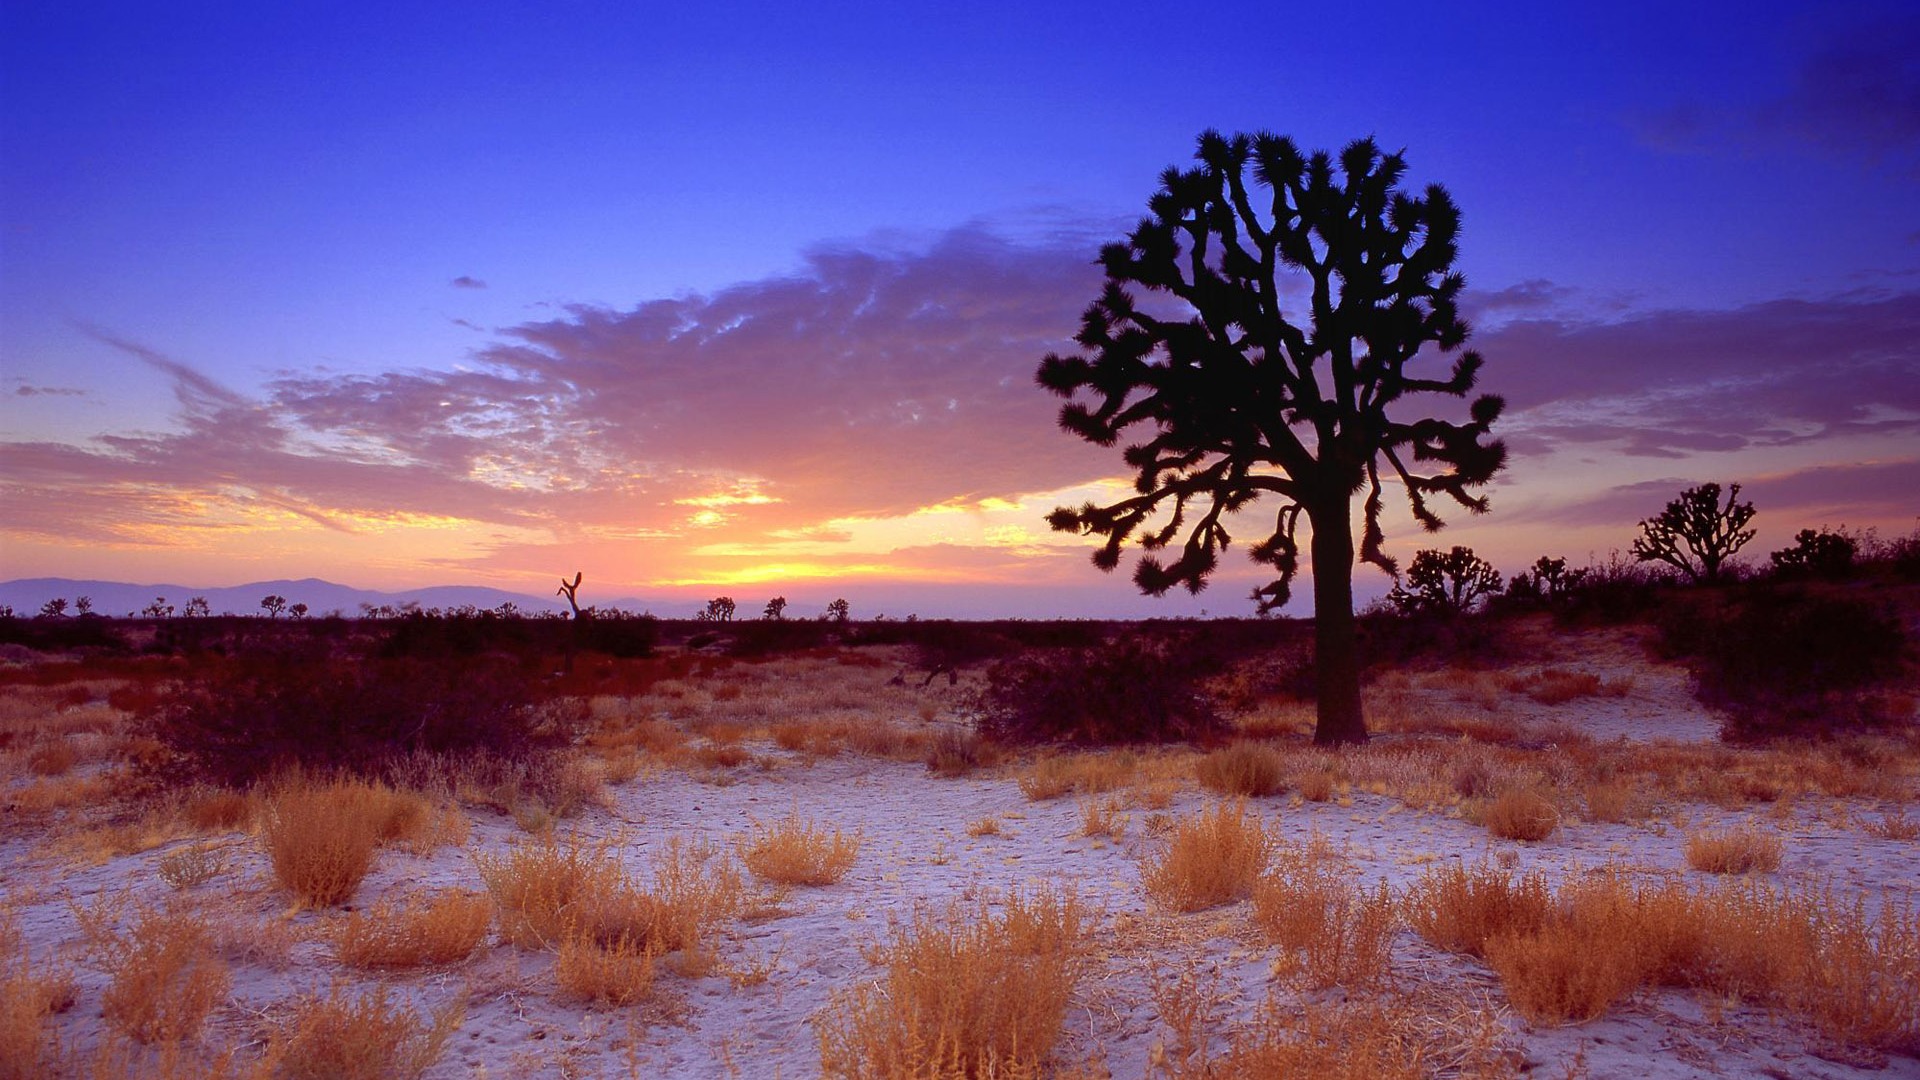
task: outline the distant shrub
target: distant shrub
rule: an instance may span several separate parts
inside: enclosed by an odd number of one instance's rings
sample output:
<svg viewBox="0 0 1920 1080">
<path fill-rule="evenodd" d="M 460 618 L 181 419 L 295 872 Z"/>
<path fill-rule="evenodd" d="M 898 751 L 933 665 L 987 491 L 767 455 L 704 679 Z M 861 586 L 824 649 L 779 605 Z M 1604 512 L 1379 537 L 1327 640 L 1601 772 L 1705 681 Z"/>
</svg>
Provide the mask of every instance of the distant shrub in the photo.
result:
<svg viewBox="0 0 1920 1080">
<path fill-rule="evenodd" d="M 1285 785 L 1286 761 L 1270 744 L 1241 742 L 1215 751 L 1199 759 L 1195 766 L 1196 776 L 1202 787 L 1225 795 L 1256 797 L 1273 795 L 1283 790 Z"/>
<path fill-rule="evenodd" d="M 658 640 L 658 621 L 651 615 L 615 611 L 597 611 L 592 618 L 584 620 L 578 625 L 580 646 L 584 649 L 622 659 L 638 659 L 652 656 Z"/>
<path fill-rule="evenodd" d="M 1687 659 L 1693 669 L 1700 699 L 1729 713 L 1722 735 L 1735 741 L 1791 734 L 1811 734 L 1884 722 L 1883 704 L 1870 692 L 1901 673 L 1907 643 L 1899 619 L 1860 599 L 1785 588 L 1763 588 L 1726 601 L 1675 605 L 1660 617 L 1661 647 L 1670 655 Z"/>
<path fill-rule="evenodd" d="M 1014 743 L 1068 742 L 1089 745 L 1172 741 L 1207 737 L 1223 731 L 1227 725 L 1199 684 L 1217 670 L 1218 660 L 1205 651 L 1181 648 L 1181 643 L 1129 635 L 1101 647 L 1031 652 L 1002 661 L 990 669 L 976 727 L 985 738 Z"/>
<path fill-rule="evenodd" d="M 1817 577 L 1835 580 L 1847 578 L 1853 571 L 1858 545 L 1852 537 L 1838 531 L 1805 529 L 1796 534 L 1794 544 L 1787 548 L 1772 552 L 1769 557 L 1777 575 L 1785 578 L 1802 577 Z"/>
<path fill-rule="evenodd" d="M 161 768 L 230 786 L 244 786 L 287 764 L 378 776 L 393 763 L 411 755 L 485 751 L 502 756 L 533 756 L 569 741 L 586 717 L 578 702 L 546 698 L 534 679 L 507 662 L 339 656 L 322 646 L 256 650 L 243 657 L 213 664 L 173 689 L 136 720 L 139 733 L 154 738 L 171 752 Z"/>
</svg>

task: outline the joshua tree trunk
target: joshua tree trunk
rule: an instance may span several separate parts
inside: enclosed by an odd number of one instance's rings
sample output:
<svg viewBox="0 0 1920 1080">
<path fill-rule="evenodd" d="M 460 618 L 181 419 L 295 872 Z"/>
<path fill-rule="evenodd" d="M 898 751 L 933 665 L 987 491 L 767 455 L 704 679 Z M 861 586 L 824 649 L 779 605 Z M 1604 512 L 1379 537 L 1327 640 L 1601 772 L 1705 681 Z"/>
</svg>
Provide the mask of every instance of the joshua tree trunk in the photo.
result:
<svg viewBox="0 0 1920 1080">
<path fill-rule="evenodd" d="M 1352 579 L 1354 556 L 1348 498 L 1339 498 L 1308 510 L 1312 531 L 1310 553 L 1313 582 L 1316 653 L 1317 716 L 1314 743 L 1323 746 L 1366 743 L 1368 737 L 1362 710 L 1356 622 L 1352 603 Z"/>
</svg>

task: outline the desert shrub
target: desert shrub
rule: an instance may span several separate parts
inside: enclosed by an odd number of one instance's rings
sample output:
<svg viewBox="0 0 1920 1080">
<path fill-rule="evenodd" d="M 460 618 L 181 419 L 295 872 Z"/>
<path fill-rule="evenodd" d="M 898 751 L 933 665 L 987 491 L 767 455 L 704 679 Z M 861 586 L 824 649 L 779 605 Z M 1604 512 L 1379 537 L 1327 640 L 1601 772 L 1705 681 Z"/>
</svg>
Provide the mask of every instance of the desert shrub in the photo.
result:
<svg viewBox="0 0 1920 1080">
<path fill-rule="evenodd" d="M 1852 536 L 1840 531 L 1804 529 L 1797 534 L 1791 546 L 1771 553 L 1769 558 L 1776 575 L 1785 578 L 1819 577 L 1834 580 L 1844 579 L 1852 574 L 1859 545 Z"/>
<path fill-rule="evenodd" d="M 1723 738 L 1747 740 L 1791 734 L 1815 734 L 1880 723 L 1892 718 L 1871 692 L 1899 675 L 1904 666 L 1906 643 L 1900 620 L 1871 603 L 1857 598 L 1783 587 L 1757 588 L 1737 600 L 1676 605 L 1661 620 L 1661 645 L 1668 653 L 1688 659 L 1700 700 L 1728 711 Z"/>
<path fill-rule="evenodd" d="M 319 785 L 296 783 L 273 794 L 262 815 L 261 838 L 271 861 L 276 882 L 305 903 L 330 907 L 349 900 L 373 865 L 376 849 L 385 833 L 395 829 L 390 802 L 391 790 L 362 781 L 341 780 Z"/>
<path fill-rule="evenodd" d="M 941 914 L 924 908 L 869 955 L 886 968 L 880 980 L 835 993 L 828 1008 L 815 1021 L 824 1076 L 852 1078 L 1038 1076 L 1054 1052 L 1074 988 L 1086 969 L 1081 910 L 1076 897 L 1043 891 L 1030 896 L 1008 894 L 996 913 L 989 904 L 954 905 Z"/>
<path fill-rule="evenodd" d="M 1753 872 L 1771 872 L 1778 869 L 1784 845 L 1778 836 L 1749 829 L 1735 829 L 1696 832 L 1688 837 L 1685 849 L 1687 862 L 1693 868 L 1704 872 L 1726 874 L 1743 874 Z"/>
<path fill-rule="evenodd" d="M 740 843 L 740 861 L 756 876 L 779 885 L 824 885 L 836 882 L 850 869 L 858 854 L 860 843 L 859 837 L 845 835 L 838 829 L 830 830 L 801 819 L 796 812 L 780 822 L 758 828 Z"/>
<path fill-rule="evenodd" d="M 990 747 L 976 732 L 954 728 L 943 728 L 931 738 L 926 760 L 927 769 L 932 775 L 945 778 L 965 776 L 975 769 L 991 763 L 994 756 Z"/>
<path fill-rule="evenodd" d="M 1176 823 L 1166 847 L 1149 860 L 1141 875 L 1148 895 L 1161 905 L 1174 911 L 1191 912 L 1247 898 L 1267 865 L 1272 844 L 1258 816 L 1249 814 L 1243 803 L 1223 804 Z"/>
<path fill-rule="evenodd" d="M 130 925 L 120 930 L 109 925 L 119 911 L 96 909 L 82 918 L 93 952 L 111 976 L 101 999 L 103 1015 L 113 1028 L 143 1043 L 183 1042 L 197 1036 L 211 1012 L 226 999 L 232 981 L 227 965 L 217 954 L 208 928 L 198 916 L 178 907 L 141 907 L 135 911 Z"/>
<path fill-rule="evenodd" d="M 379 986 L 354 996 L 344 985 L 335 984 L 324 997 L 316 993 L 303 994 L 290 1004 L 270 1034 L 265 1055 L 275 1075 L 292 1080 L 411 1080 L 422 1075 L 439 1057 L 463 1018 L 464 1006 L 457 1000 L 425 1016 L 412 1006 L 394 1001 L 388 987 Z"/>
<path fill-rule="evenodd" d="M 45 957 L 37 959 L 28 951 L 14 912 L 0 907 L 0 1080 L 21 1080 L 54 1075 L 58 1040 L 47 1021 L 54 1015 L 72 1007 L 77 996 L 73 972 L 64 966 L 48 963 Z"/>
<path fill-rule="evenodd" d="M 1136 763 L 1130 753 L 1095 752 L 1068 754 L 1042 754 L 1016 782 L 1029 800 L 1042 801 L 1070 794 L 1088 795 L 1109 792 L 1126 784 L 1134 775 Z"/>
<path fill-rule="evenodd" d="M 1456 863 L 1424 874 L 1407 892 L 1404 908 L 1409 924 L 1423 937 L 1443 949 L 1484 957 L 1488 938 L 1499 933 L 1526 933 L 1545 924 L 1552 899 L 1544 877 L 1532 872 L 1516 879 L 1512 874 L 1484 864 L 1471 868 Z"/>
<path fill-rule="evenodd" d="M 401 903 L 386 900 L 366 909 L 349 913 L 331 928 L 330 935 L 337 958 L 351 967 L 371 969 L 398 969 L 457 962 L 472 954 L 486 934 L 492 920 L 492 903 L 486 895 L 465 890 L 448 890 L 429 896 L 413 896 Z"/>
<path fill-rule="evenodd" d="M 586 934 L 574 933 L 566 936 L 559 945 L 555 959 L 554 976 L 563 998 L 601 1006 L 622 1007 L 646 1000 L 653 994 L 662 947 L 658 941 L 643 941 L 626 932 L 604 942 Z"/>
<path fill-rule="evenodd" d="M 307 643 L 300 647 L 262 648 L 237 659 L 208 663 L 206 671 L 179 684 L 149 711 L 137 718 L 136 731 L 162 743 L 171 755 L 157 767 L 171 776 L 187 775 L 238 788 L 289 764 L 376 775 L 396 760 L 418 753 L 451 754 L 481 750 L 508 757 L 533 757 L 571 740 L 584 721 L 584 706 L 574 700 L 545 698 L 534 679 L 512 664 L 485 660 L 354 657 Z"/>
<path fill-rule="evenodd" d="M 1203 788 L 1230 796 L 1261 797 L 1279 793 L 1285 787 L 1286 761 L 1278 750 L 1264 743 L 1240 742 L 1212 752 L 1200 758 L 1195 765 L 1196 777 Z"/>
<path fill-rule="evenodd" d="M 1392 934 L 1397 922 L 1397 907 L 1384 881 L 1373 891 L 1356 888 L 1350 881 L 1351 868 L 1323 837 L 1316 834 L 1304 845 L 1281 841 L 1274 845 L 1270 870 L 1257 881 L 1252 892 L 1255 923 L 1270 941 L 1284 949 L 1313 986 L 1366 986 L 1379 980 L 1386 972 Z"/>
<path fill-rule="evenodd" d="M 1511 789 L 1497 796 L 1481 810 L 1482 821 L 1491 834 L 1499 838 L 1531 842 L 1542 840 L 1551 835 L 1558 827 L 1560 815 L 1553 803 L 1537 793 L 1526 789 Z"/>
<path fill-rule="evenodd" d="M 983 737 L 1010 743 L 1068 742 L 1089 745 L 1171 741 L 1202 738 L 1224 731 L 1226 724 L 1200 687 L 1201 681 L 1216 671 L 1219 661 L 1203 651 L 1182 648 L 1180 643 L 1133 633 L 1100 647 L 1029 652 L 997 663 L 989 671 L 976 725 Z"/>
</svg>

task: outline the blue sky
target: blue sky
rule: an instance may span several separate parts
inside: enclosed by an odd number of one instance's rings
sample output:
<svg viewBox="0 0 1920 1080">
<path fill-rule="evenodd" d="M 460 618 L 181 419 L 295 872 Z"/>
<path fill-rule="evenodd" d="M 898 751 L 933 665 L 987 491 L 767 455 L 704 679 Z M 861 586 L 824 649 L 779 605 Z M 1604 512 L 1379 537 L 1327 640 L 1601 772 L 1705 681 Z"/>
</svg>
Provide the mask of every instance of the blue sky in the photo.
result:
<svg viewBox="0 0 1920 1080">
<path fill-rule="evenodd" d="M 0 12 L 0 476 L 16 509 L 0 544 L 0 573 L 234 580 L 318 570 L 365 585 L 541 581 L 557 566 L 672 597 L 732 581 L 798 588 L 850 573 L 870 590 L 1061 588 L 1060 602 L 1167 612 L 1072 560 L 1015 508 L 1122 471 L 1047 428 L 1045 395 L 988 400 L 912 378 L 914 396 L 980 406 L 981 422 L 926 440 L 889 427 L 883 456 L 928 481 L 854 499 L 832 490 L 844 443 L 761 442 L 772 384 L 803 415 L 813 392 L 899 407 L 901 367 L 952 365 L 902 329 L 797 312 L 782 283 L 834 295 L 861 265 L 967 321 L 967 356 L 994 355 L 976 379 L 1026 378 L 1039 351 L 1062 346 L 1098 285 L 1086 262 L 1139 214 L 1163 167 L 1185 161 L 1200 129 L 1275 130 L 1317 148 L 1368 135 L 1408 153 L 1414 183 L 1445 182 L 1467 215 L 1461 265 L 1476 290 L 1487 390 L 1516 384 L 1515 462 L 1496 504 L 1586 547 L 1624 546 L 1656 485 L 1718 478 L 1787 485 L 1812 469 L 1864 466 L 1903 485 L 1917 456 L 1914 327 L 1920 226 L 1920 20 L 1892 5 L 1484 5 L 1464 14 L 1429 5 L 764 5 L 83 5 L 13 2 Z M 803 380 L 777 356 L 650 354 L 642 317 L 662 302 L 752 321 L 775 296 L 796 342 L 836 334 L 847 350 Z M 456 432 L 474 441 L 494 419 L 520 433 L 512 454 L 412 444 L 421 416 L 376 405 L 449 393 L 449 379 L 503 371 Z M 1847 328 L 1834 378 L 1876 391 L 1872 406 L 1798 416 L 1818 354 L 1726 355 L 1722 338 L 1821 345 L 1829 326 Z M 628 372 L 607 382 L 565 372 L 564 416 L 516 405 L 531 340 L 559 358 Z M 1890 488 L 1881 497 L 1800 507 L 1904 531 L 1916 508 Z M 632 419 L 665 398 L 706 409 L 665 444 Z M 1013 441 L 1038 467 L 955 465 L 970 445 Z M 780 373 L 778 379 L 690 389 L 698 368 Z M 1664 383 L 1657 407 L 1631 401 L 1612 374 Z M 928 530 L 914 512 L 964 505 L 969 525 Z M 757 460 L 698 441 L 738 423 Z M 1617 434 L 1573 433 L 1567 418 L 1609 417 Z M 544 435 L 564 420 L 576 436 L 563 453 Z M 850 539 L 794 549 L 807 529 Z"/>
</svg>

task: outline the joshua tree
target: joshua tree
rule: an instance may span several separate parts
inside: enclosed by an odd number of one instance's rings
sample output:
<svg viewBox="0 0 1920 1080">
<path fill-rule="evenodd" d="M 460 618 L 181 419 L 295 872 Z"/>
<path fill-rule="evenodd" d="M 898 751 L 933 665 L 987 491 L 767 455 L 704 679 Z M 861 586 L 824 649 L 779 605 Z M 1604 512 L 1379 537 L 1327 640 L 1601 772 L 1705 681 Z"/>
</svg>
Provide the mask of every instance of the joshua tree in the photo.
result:
<svg viewBox="0 0 1920 1080">
<path fill-rule="evenodd" d="M 763 618 L 767 620 L 781 620 L 784 616 L 784 611 L 788 602 L 783 596 L 776 596 L 768 601 L 763 611 Z"/>
<path fill-rule="evenodd" d="M 276 618 L 286 607 L 287 602 L 284 597 L 274 594 L 269 594 L 261 599 L 259 606 L 266 610 L 271 617 Z"/>
<path fill-rule="evenodd" d="M 173 605 L 167 604 L 164 596 L 157 596 L 154 601 L 143 609 L 142 613 L 145 617 L 155 619 L 169 618 L 173 616 L 175 609 Z"/>
<path fill-rule="evenodd" d="M 53 598 L 43 604 L 39 612 L 39 617 L 46 618 L 64 617 L 70 602 L 64 598 Z"/>
<path fill-rule="evenodd" d="M 303 602 L 291 604 L 288 610 L 289 615 L 296 620 L 305 618 L 308 615 L 309 609 L 308 605 Z"/>
<path fill-rule="evenodd" d="M 736 605 L 733 598 L 722 596 L 711 599 L 699 617 L 704 621 L 731 621 L 736 611 Z"/>
<path fill-rule="evenodd" d="M 1501 576 L 1492 565 L 1481 559 L 1467 546 L 1454 546 L 1448 553 L 1426 548 L 1415 553 L 1407 572 L 1405 582 L 1396 584 L 1388 599 L 1404 611 L 1435 610 L 1450 614 L 1461 614 L 1469 611 L 1481 597 L 1499 594 L 1502 587 Z"/>
<path fill-rule="evenodd" d="M 1070 400 L 1059 416 L 1064 430 L 1107 447 L 1139 424 L 1147 437 L 1126 447 L 1123 460 L 1137 472 L 1134 495 L 1110 505 L 1057 509 L 1047 520 L 1056 529 L 1107 538 L 1092 560 L 1104 571 L 1118 566 L 1123 543 L 1137 534 L 1144 549 L 1133 579 L 1146 594 L 1202 589 L 1228 543 L 1227 516 L 1270 494 L 1281 500 L 1272 532 L 1248 551 L 1278 575 L 1253 593 L 1262 612 L 1286 604 L 1299 564 L 1298 525 L 1303 514 L 1310 526 L 1318 673 L 1318 744 L 1364 742 L 1352 592 L 1354 499 L 1365 490 L 1358 557 L 1392 573 L 1395 563 L 1383 552 L 1381 464 L 1405 489 L 1414 516 L 1430 531 L 1443 526 L 1428 497 L 1441 494 L 1478 513 L 1488 504 L 1468 492 L 1488 482 L 1505 462 L 1504 444 L 1485 440 L 1504 405 L 1497 396 L 1479 396 L 1459 423 L 1426 414 L 1407 422 L 1388 415 L 1411 394 L 1465 397 L 1474 387 L 1483 359 L 1473 351 L 1460 352 L 1445 372 L 1429 374 L 1437 359 L 1416 363 L 1423 347 L 1453 354 L 1469 336 L 1456 304 L 1465 279 L 1453 271 L 1460 215 L 1443 187 L 1431 186 L 1417 196 L 1398 189 L 1405 161 L 1362 139 L 1333 159 L 1323 152 L 1304 157 L 1290 140 L 1266 134 L 1225 137 L 1210 131 L 1200 137 L 1194 170 L 1167 169 L 1143 219 L 1126 241 L 1102 248 L 1105 291 L 1086 311 L 1076 340 L 1088 355 L 1045 357 L 1036 376 L 1043 387 Z M 1184 540 L 1171 563 L 1153 553 Z M 1142 307 L 1131 285 L 1159 295 Z"/>
<path fill-rule="evenodd" d="M 583 572 L 577 571 L 575 577 L 571 583 L 562 578 L 556 595 L 564 596 L 570 606 L 573 618 L 577 620 L 583 617 L 583 613 L 577 603 L 577 591 L 583 579 Z"/>
<path fill-rule="evenodd" d="M 829 621 L 837 623 L 847 623 L 850 619 L 850 606 L 848 601 L 843 598 L 837 598 L 827 606 L 826 615 Z"/>
<path fill-rule="evenodd" d="M 208 617 L 210 613 L 210 604 L 206 597 L 200 596 L 191 597 L 186 605 L 183 613 L 185 617 Z"/>
<path fill-rule="evenodd" d="M 1755 531 L 1745 528 L 1756 512 L 1752 504 L 1737 502 L 1740 484 L 1731 484 L 1723 507 L 1718 483 L 1708 483 L 1685 490 L 1656 517 L 1639 522 L 1641 536 L 1632 541 L 1631 552 L 1640 562 L 1657 561 L 1676 567 L 1694 582 L 1717 582 L 1724 562 L 1755 536 Z"/>
<path fill-rule="evenodd" d="M 92 615 L 93 611 L 93 602 L 88 594 L 77 597 L 74 603 L 74 608 L 77 615 L 82 616 Z"/>
</svg>

